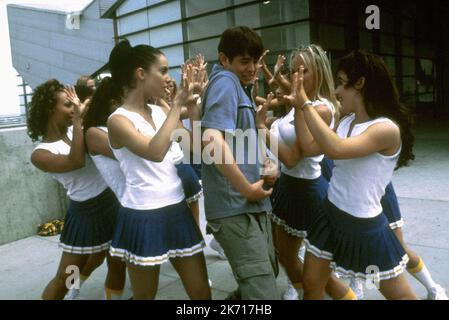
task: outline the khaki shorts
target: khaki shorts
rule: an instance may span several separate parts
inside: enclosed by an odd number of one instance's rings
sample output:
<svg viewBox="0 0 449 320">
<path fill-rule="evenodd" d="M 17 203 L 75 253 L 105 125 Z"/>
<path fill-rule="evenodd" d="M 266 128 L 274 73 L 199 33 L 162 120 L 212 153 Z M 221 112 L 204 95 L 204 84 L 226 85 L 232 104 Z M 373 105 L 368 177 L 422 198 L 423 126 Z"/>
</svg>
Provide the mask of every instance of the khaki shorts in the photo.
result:
<svg viewBox="0 0 449 320">
<path fill-rule="evenodd" d="M 209 220 L 206 229 L 208 234 L 213 234 L 215 238 L 221 245 L 230 264 L 235 278 L 239 286 L 237 294 L 244 300 L 275 300 L 280 299 L 276 284 L 276 280 L 279 270 L 273 243 L 271 227 L 271 222 L 266 212 L 260 213 L 246 213 L 231 217 Z"/>
</svg>

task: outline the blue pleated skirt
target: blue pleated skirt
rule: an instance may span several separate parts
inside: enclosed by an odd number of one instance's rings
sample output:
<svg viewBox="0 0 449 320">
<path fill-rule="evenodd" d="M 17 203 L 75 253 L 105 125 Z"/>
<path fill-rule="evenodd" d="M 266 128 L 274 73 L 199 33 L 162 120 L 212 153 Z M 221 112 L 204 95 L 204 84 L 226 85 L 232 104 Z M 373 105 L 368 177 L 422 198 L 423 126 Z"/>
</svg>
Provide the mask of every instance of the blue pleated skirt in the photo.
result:
<svg viewBox="0 0 449 320">
<path fill-rule="evenodd" d="M 390 228 L 394 230 L 395 229 L 400 228 L 404 225 L 404 221 L 401 215 L 397 197 L 395 191 L 391 182 L 387 186 L 385 191 L 385 195 L 382 197 L 381 201 L 382 209 L 388 220 Z"/>
<path fill-rule="evenodd" d="M 193 202 L 199 199 L 202 194 L 202 188 L 199 182 L 199 178 L 192 165 L 188 164 L 181 163 L 176 165 L 178 176 L 180 177 L 186 198 L 187 203 Z"/>
<path fill-rule="evenodd" d="M 331 268 L 343 276 L 358 278 L 364 280 L 371 277 L 375 274 L 378 280 L 385 280 L 397 277 L 404 271 L 409 259 L 398 239 L 389 227 L 386 216 L 382 213 L 373 218 L 358 218 L 342 211 L 329 201 L 325 200 L 322 212 L 312 224 L 309 230 L 308 237 L 305 241 L 308 252 L 319 258 L 331 261 Z"/>
<path fill-rule="evenodd" d="M 154 266 L 159 265 L 167 261 L 171 258 L 192 256 L 202 252 L 205 245 L 201 232 L 195 222 L 185 200 L 182 202 L 162 208 L 150 210 L 138 210 L 121 207 L 118 214 L 117 223 L 111 245 L 110 254 L 132 264 L 142 266 Z"/>
<path fill-rule="evenodd" d="M 404 222 L 403 218 L 402 218 L 397 198 L 395 191 L 391 182 L 387 186 L 385 190 L 385 195 L 381 199 L 381 203 L 383 211 L 387 218 L 390 228 L 394 230 L 403 226 Z M 329 182 L 332 175 L 332 169 L 335 167 L 334 162 L 326 157 L 325 156 L 320 164 L 322 171 L 322 176 Z"/>
<path fill-rule="evenodd" d="M 307 231 L 311 223 L 320 211 L 323 201 L 326 197 L 327 191 L 327 182 L 321 177 L 313 180 L 297 178 L 282 173 L 280 177 L 279 182 L 274 190 L 272 199 L 273 207 L 271 217 L 273 222 L 283 227 L 286 232 L 291 235 L 302 238 L 307 237 Z"/>
<path fill-rule="evenodd" d="M 109 250 L 110 245 L 115 227 L 119 203 L 114 194 L 108 187 L 106 190 L 96 197 L 83 202 L 79 202 L 71 200 L 69 206 L 65 219 L 65 224 L 60 237 L 60 241 L 59 245 L 65 252 L 73 254 L 92 254 L 104 251 Z"/>
</svg>

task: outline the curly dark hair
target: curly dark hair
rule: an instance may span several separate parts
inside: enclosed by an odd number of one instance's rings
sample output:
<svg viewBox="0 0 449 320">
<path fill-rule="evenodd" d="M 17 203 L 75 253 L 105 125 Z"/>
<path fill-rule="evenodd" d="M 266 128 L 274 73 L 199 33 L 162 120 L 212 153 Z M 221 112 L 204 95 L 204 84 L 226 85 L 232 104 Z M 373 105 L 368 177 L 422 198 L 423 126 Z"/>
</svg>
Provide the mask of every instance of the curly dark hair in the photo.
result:
<svg viewBox="0 0 449 320">
<path fill-rule="evenodd" d="M 413 153 L 414 138 L 411 127 L 413 120 L 410 110 L 400 102 L 400 97 L 396 86 L 382 58 L 374 54 L 366 52 L 362 50 L 356 50 L 341 59 L 338 70 L 344 72 L 348 77 L 348 82 L 344 87 L 352 87 L 361 77 L 365 77 L 365 84 L 362 90 L 362 94 L 367 113 L 371 118 L 386 117 L 396 122 L 400 128 L 402 144 L 401 152 L 398 161 L 396 169 L 407 165 L 410 160 L 414 160 L 415 157 Z"/>
<path fill-rule="evenodd" d="M 29 105 L 29 109 L 27 115 L 27 122 L 28 134 L 33 142 L 38 141 L 44 136 L 48 120 L 54 109 L 57 103 L 57 93 L 64 91 L 64 87 L 57 79 L 51 79 L 35 88 L 32 100 Z"/>
</svg>

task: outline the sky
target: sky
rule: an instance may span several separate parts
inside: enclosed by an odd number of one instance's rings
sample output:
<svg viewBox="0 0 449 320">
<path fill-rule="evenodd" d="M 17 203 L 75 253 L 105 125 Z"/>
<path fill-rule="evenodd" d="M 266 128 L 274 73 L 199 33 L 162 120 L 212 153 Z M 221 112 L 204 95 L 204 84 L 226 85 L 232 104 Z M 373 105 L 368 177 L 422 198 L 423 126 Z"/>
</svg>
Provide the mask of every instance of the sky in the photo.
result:
<svg viewBox="0 0 449 320">
<path fill-rule="evenodd" d="M 0 85 L 0 96 L 2 99 L 0 105 L 0 116 L 11 115 L 20 115 L 20 106 L 19 94 L 21 93 L 21 89 L 17 87 L 18 81 L 17 76 L 17 71 L 13 68 L 12 64 L 8 25 L 6 5 L 10 3 L 38 5 L 40 7 L 45 7 L 58 10 L 69 11 L 73 9 L 82 8 L 90 2 L 89 0 L 5 0 L 0 0 Z"/>
</svg>

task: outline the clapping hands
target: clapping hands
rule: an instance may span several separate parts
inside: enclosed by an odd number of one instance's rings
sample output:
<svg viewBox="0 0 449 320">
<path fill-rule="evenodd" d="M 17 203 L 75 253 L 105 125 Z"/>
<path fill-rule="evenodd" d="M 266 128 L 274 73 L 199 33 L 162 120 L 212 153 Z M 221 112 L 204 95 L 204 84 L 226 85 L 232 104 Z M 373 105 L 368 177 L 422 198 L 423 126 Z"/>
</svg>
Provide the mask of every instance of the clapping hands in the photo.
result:
<svg viewBox="0 0 449 320">
<path fill-rule="evenodd" d="M 309 100 L 304 88 L 304 66 L 301 65 L 298 72 L 294 73 L 292 77 L 292 87 L 291 94 L 289 95 L 285 95 L 284 98 L 285 99 L 292 105 L 299 108 L 303 106 L 305 102 Z"/>
</svg>

